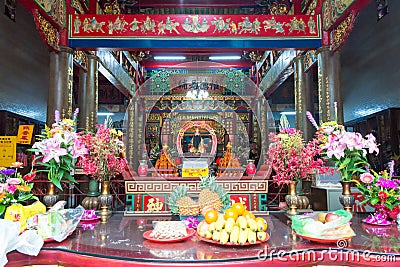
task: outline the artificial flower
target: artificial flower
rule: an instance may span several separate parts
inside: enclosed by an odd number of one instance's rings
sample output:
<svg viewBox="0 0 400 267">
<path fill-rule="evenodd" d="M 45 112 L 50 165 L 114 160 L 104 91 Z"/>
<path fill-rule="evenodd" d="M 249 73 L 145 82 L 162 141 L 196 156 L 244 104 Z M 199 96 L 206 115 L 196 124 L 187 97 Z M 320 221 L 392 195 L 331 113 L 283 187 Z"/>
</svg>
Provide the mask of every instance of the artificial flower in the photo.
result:
<svg viewBox="0 0 400 267">
<path fill-rule="evenodd" d="M 82 136 L 84 144 L 88 150 L 88 154 L 83 155 L 80 161 L 80 163 L 84 172 L 93 176 L 97 181 L 109 181 L 117 175 L 122 173 L 125 169 L 127 162 L 124 156 L 125 151 L 124 143 L 120 140 L 122 137 L 121 131 L 117 131 L 111 128 L 107 128 L 104 124 L 97 125 L 97 130 L 96 134 L 88 133 Z"/>
<path fill-rule="evenodd" d="M 360 175 L 360 181 L 364 183 L 365 184 L 369 184 L 374 181 L 374 176 L 370 173 L 364 173 Z"/>
<path fill-rule="evenodd" d="M 83 144 L 82 136 L 75 131 L 76 121 L 79 109 L 76 109 L 72 119 L 60 119 L 60 115 L 58 111 L 55 111 L 55 123 L 52 124 L 51 128 L 46 126 L 44 131 L 40 136 L 39 141 L 34 143 L 31 150 L 38 156 L 34 163 L 45 167 L 45 169 L 37 171 L 48 172 L 48 179 L 62 191 L 61 181 L 76 182 L 74 178 L 71 174 L 76 167 L 76 163 L 81 157 L 87 153 L 87 149 Z M 28 176 L 28 180 L 32 178 Z"/>
<path fill-rule="evenodd" d="M 316 139 L 306 144 L 302 136 L 302 132 L 293 128 L 286 128 L 281 130 L 278 134 L 272 133 L 270 135 L 270 139 L 272 144 L 268 151 L 267 157 L 267 161 L 272 167 L 275 173 L 273 176 L 274 182 L 281 184 L 283 183 L 296 182 L 307 177 L 311 174 L 318 172 L 323 173 L 327 172 L 330 168 L 325 167 L 325 161 L 320 157 L 321 149 Z"/>
<path fill-rule="evenodd" d="M 392 177 L 386 170 L 379 173 L 371 169 L 366 173 L 360 176 L 360 181 L 355 181 L 357 186 L 361 193 L 365 197 L 361 204 L 368 203 L 373 206 L 380 205 L 388 210 L 392 210 L 400 205 L 400 179 L 393 179 Z M 367 176 L 372 176 L 373 180 L 371 182 L 369 177 L 366 183 L 364 178 Z"/>
<path fill-rule="evenodd" d="M 33 187 L 33 183 L 28 183 L 30 182 L 24 180 L 20 173 L 18 173 L 16 169 L 9 168 L 0 170 L 0 215 L 4 213 L 7 207 L 15 203 L 19 203 L 24 204 L 30 200 L 38 200 L 38 198 L 31 193 Z M 14 168 L 19 168 L 19 163 L 15 163 L 11 165 L 16 167 Z M 27 175 L 33 175 L 31 173 Z"/>
<path fill-rule="evenodd" d="M 317 125 L 310 112 L 307 111 L 307 116 L 315 127 L 317 128 L 316 137 L 321 146 L 323 155 L 334 163 L 341 175 L 341 181 L 351 181 L 354 177 L 366 172 L 366 168 L 370 165 L 367 158 L 367 154 L 378 154 L 379 152 L 375 137 L 371 134 L 366 135 L 365 138 L 358 132 L 347 132 L 343 126 L 334 121 L 326 122 L 319 126 Z"/>
</svg>

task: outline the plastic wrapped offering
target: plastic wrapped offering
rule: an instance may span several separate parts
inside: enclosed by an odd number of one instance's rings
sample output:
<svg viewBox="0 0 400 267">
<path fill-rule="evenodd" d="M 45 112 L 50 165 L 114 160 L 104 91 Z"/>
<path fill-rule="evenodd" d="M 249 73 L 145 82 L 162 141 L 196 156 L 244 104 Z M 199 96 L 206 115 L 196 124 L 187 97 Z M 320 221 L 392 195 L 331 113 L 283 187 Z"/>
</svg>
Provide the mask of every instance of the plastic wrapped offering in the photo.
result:
<svg viewBox="0 0 400 267">
<path fill-rule="evenodd" d="M 37 256 L 41 249 L 43 245 L 43 239 L 38 236 L 34 230 L 28 230 L 20 234 L 20 223 L 7 220 L 0 219 L 0 241 L 1 239 L 0 248 L 0 266 L 4 266 L 8 262 L 6 254 L 11 251 L 16 250 L 21 253 L 27 254 L 28 255 Z"/>
<path fill-rule="evenodd" d="M 326 213 L 320 212 L 316 213 L 312 213 L 305 215 L 297 215 L 292 217 L 292 227 L 298 234 L 306 236 L 324 239 L 328 239 L 346 237 L 351 237 L 355 235 L 354 231 L 350 228 L 349 222 L 353 216 L 349 212 L 342 210 L 338 210 L 331 212 Z"/>
<path fill-rule="evenodd" d="M 84 212 L 84 209 L 81 205 L 74 209 L 63 209 L 63 205 L 57 205 L 57 209 L 52 209 L 48 212 L 39 214 L 33 217 L 28 220 L 28 227 L 31 229 L 36 229 L 39 236 L 40 236 L 45 240 L 54 240 L 60 242 L 73 232 L 78 224 Z"/>
</svg>

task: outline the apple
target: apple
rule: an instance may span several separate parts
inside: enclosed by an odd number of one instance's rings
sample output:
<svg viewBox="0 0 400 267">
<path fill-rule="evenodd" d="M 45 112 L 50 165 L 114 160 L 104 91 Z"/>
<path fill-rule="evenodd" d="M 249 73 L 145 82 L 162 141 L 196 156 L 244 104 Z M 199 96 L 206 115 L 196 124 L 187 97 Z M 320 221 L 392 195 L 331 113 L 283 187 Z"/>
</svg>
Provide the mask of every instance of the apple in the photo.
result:
<svg viewBox="0 0 400 267">
<path fill-rule="evenodd" d="M 328 213 L 327 215 L 326 213 L 325 220 L 326 222 L 330 222 L 336 220 L 340 218 L 340 216 L 334 213 Z"/>
<path fill-rule="evenodd" d="M 199 235 L 202 235 L 200 234 L 208 230 L 208 228 L 209 224 L 203 220 L 204 221 L 201 221 L 198 225 L 196 230 Z"/>
</svg>

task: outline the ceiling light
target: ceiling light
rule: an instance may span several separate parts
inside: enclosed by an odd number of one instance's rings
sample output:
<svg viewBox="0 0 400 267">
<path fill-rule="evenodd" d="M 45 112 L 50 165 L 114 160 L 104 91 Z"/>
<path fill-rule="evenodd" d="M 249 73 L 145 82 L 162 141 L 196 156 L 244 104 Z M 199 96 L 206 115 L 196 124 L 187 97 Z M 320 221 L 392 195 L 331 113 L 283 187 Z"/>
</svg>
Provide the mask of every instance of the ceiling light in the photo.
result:
<svg viewBox="0 0 400 267">
<path fill-rule="evenodd" d="M 99 112 L 98 111 L 97 116 L 112 116 L 116 114 L 109 112 L 108 112 Z"/>
<path fill-rule="evenodd" d="M 285 112 L 280 112 L 281 115 L 296 115 L 296 112 L 294 111 L 283 111 Z"/>
<path fill-rule="evenodd" d="M 241 59 L 241 56 L 211 56 L 210 55 L 209 60 L 237 60 Z"/>
<path fill-rule="evenodd" d="M 154 60 L 184 60 L 187 58 L 184 56 L 154 56 Z"/>
</svg>

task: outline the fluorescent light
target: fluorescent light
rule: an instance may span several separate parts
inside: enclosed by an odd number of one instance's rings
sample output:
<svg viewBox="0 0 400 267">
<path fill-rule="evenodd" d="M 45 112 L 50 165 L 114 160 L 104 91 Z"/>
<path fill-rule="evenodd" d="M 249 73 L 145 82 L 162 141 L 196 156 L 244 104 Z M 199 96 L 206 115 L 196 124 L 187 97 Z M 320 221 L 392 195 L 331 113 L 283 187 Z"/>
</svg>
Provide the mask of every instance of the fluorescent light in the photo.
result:
<svg viewBox="0 0 400 267">
<path fill-rule="evenodd" d="M 241 56 L 211 56 L 210 55 L 209 60 L 237 60 L 241 59 Z"/>
<path fill-rule="evenodd" d="M 97 116 L 112 116 L 116 114 L 109 112 L 108 112 L 99 112 L 98 111 Z"/>
<path fill-rule="evenodd" d="M 154 60 L 184 60 L 187 58 L 184 56 L 154 56 Z"/>
<path fill-rule="evenodd" d="M 283 111 L 285 112 L 280 112 L 281 115 L 296 115 L 296 112 L 294 111 Z"/>
</svg>

